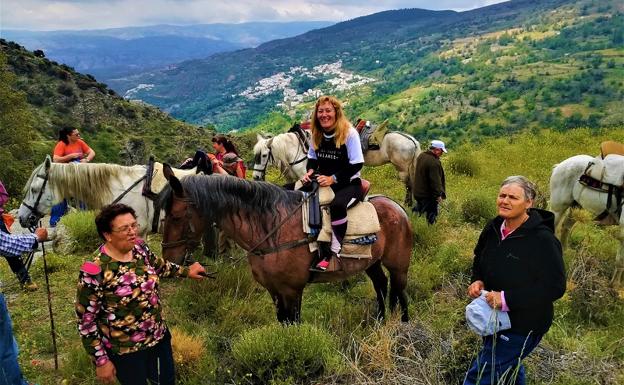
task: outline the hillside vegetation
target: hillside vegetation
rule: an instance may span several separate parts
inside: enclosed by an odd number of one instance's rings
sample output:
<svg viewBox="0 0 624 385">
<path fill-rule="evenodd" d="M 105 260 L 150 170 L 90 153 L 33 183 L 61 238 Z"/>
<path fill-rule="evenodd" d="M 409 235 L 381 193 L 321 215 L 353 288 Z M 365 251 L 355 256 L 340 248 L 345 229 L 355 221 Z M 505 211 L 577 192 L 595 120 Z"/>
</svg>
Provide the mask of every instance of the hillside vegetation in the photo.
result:
<svg viewBox="0 0 624 385">
<path fill-rule="evenodd" d="M 415 241 L 408 283 L 411 321 L 403 325 L 394 317 L 381 324 L 375 323 L 375 297 L 372 285 L 363 273 L 344 284 L 318 284 L 307 287 L 303 296 L 302 325 L 285 329 L 277 323 L 269 294 L 253 280 L 245 259 L 212 261 L 209 270 L 218 271 L 217 279 L 195 282 L 184 280 L 163 282 L 165 317 L 173 330 L 176 366 L 181 384 L 411 384 L 451 384 L 459 382 L 479 346 L 479 339 L 466 329 L 464 311 L 473 248 L 483 224 L 495 213 L 494 204 L 499 183 L 508 175 L 522 174 L 536 181 L 543 196 L 537 203 L 542 207 L 547 205 L 549 176 L 553 165 L 575 154 L 597 154 L 600 142 L 606 139 L 624 141 L 624 126 L 611 129 L 575 129 L 565 132 L 541 130 L 452 147 L 442 161 L 447 172 L 448 194 L 437 225 L 428 226 L 422 218 L 412 217 Z M 618 229 L 597 227 L 584 211 L 575 211 L 574 216 L 579 222 L 573 230 L 570 246 L 564 256 L 568 278 L 568 290 L 564 297 L 556 302 L 554 324 L 539 347 L 527 361 L 529 384 L 587 385 L 592 384 L 614 385 L 624 383 L 624 293 L 613 290 L 608 282 L 614 267 L 617 244 L 613 236 Z M 95 384 L 94 373 L 79 342 L 72 304 L 79 265 L 93 252 L 93 240 L 86 249 L 75 244 L 72 255 L 47 254 L 62 368 L 58 373 L 52 370 L 52 358 L 45 289 L 25 296 L 16 286 L 5 287 L 21 351 L 20 361 L 29 380 L 42 384 Z M 372 192 L 385 194 L 402 201 L 403 189 L 391 166 L 364 169 L 364 177 L 372 181 Z M 92 213 L 76 213 L 62 219 L 71 231 L 95 239 Z M 43 286 L 44 280 L 41 259 L 33 264 L 32 277 Z M 158 251 L 160 236 L 150 236 L 149 242 Z M 0 268 L 3 277 L 12 277 L 4 263 Z"/>
<path fill-rule="evenodd" d="M 58 130 L 63 127 L 78 128 L 87 142 L 96 152 L 96 162 L 139 164 L 145 162 L 150 154 L 155 154 L 158 160 L 176 163 L 185 158 L 198 147 L 208 147 L 213 130 L 183 123 L 172 118 L 155 107 L 123 99 L 112 90 L 89 75 L 80 74 L 68 66 L 46 59 L 42 52 L 31 52 L 16 44 L 0 39 L 0 131 L 1 135 L 0 162 L 12 166 L 0 168 L 0 177 L 14 197 L 21 195 L 21 189 L 34 166 L 42 162 L 46 154 L 51 154 L 58 137 Z"/>
<path fill-rule="evenodd" d="M 160 107 L 179 118 L 198 123 L 213 123 L 221 131 L 271 125 L 277 113 L 289 120 L 306 119 L 314 93 L 304 93 L 309 89 L 338 95 L 349 102 L 348 111 L 350 117 L 363 116 L 377 121 L 389 119 L 393 127 L 424 137 L 440 136 L 455 141 L 508 134 L 528 127 L 547 127 L 561 130 L 588 125 L 594 127 L 617 125 L 623 123 L 624 27 L 623 4 L 616 0 L 550 0 L 546 1 L 512 1 L 464 12 L 412 9 L 388 11 L 357 18 L 295 37 L 266 43 L 254 49 L 214 55 L 206 59 L 182 63 L 171 68 L 126 78 L 110 84 L 122 93 L 141 84 L 151 85 L 135 92 L 136 97 Z M 352 87 L 341 80 L 345 76 L 329 73 L 319 76 L 314 66 L 340 65 L 343 72 L 376 80 L 371 83 Z M 248 97 L 248 90 L 266 90 L 258 97 Z"/>
</svg>

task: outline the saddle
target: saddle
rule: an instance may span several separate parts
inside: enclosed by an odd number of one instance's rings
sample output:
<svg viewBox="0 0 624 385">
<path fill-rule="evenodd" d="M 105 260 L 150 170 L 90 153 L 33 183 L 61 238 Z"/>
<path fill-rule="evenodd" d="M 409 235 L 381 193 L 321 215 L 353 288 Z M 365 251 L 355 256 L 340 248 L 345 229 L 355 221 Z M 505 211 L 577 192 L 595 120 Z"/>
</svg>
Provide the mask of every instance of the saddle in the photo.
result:
<svg viewBox="0 0 624 385">
<path fill-rule="evenodd" d="M 604 145 L 605 143 L 620 144 L 615 142 L 603 142 L 601 145 L 601 155 L 591 160 L 588 164 L 584 172 L 579 179 L 579 183 L 588 188 L 608 194 L 606 210 L 594 219 L 598 221 L 602 224 L 608 224 L 612 222 L 611 208 L 615 199 L 615 215 L 618 219 L 622 211 L 624 182 L 624 155 L 612 153 L 608 153 L 610 150 L 617 149 L 617 146 Z"/>
<path fill-rule="evenodd" d="M 367 152 L 369 150 L 379 150 L 384 137 L 388 130 L 388 120 L 386 120 L 377 126 L 373 125 L 370 121 L 362 120 L 358 120 L 356 125 L 356 129 L 360 135 L 360 139 L 363 152 Z"/>
<path fill-rule="evenodd" d="M 624 144 L 618 142 L 612 141 L 603 141 L 600 146 L 602 159 L 611 154 L 622 155 L 624 156 Z"/>
<path fill-rule="evenodd" d="M 376 234 L 380 229 L 379 221 L 376 210 L 372 204 L 365 200 L 348 207 L 347 215 L 348 223 L 345 237 L 340 257 L 355 259 L 372 259 L 371 251 L 372 245 L 377 239 Z M 310 244 L 310 250 L 314 253 L 318 248 L 318 242 L 331 242 L 332 232 L 329 205 L 334 197 L 333 189 L 322 186 L 319 190 L 319 205 L 311 204 L 312 199 L 302 207 L 303 224 L 304 232 L 316 237 L 317 241 Z M 340 261 L 336 261 L 332 258 L 328 271 L 341 270 Z M 362 179 L 362 192 L 365 197 L 370 189 L 370 183 Z M 319 223 L 315 223 L 318 219 Z"/>
</svg>

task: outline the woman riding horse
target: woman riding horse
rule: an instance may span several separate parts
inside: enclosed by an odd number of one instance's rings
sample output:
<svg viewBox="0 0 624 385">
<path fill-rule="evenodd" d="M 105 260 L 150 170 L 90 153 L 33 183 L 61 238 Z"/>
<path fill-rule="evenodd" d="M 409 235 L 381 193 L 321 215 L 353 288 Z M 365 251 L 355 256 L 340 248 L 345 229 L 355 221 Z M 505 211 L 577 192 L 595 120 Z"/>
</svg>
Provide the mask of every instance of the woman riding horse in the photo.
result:
<svg viewBox="0 0 624 385">
<path fill-rule="evenodd" d="M 330 213 L 332 230 L 331 253 L 322 253 L 322 260 L 316 265 L 316 269 L 324 271 L 328 268 L 330 259 L 339 254 L 347 228 L 347 207 L 355 201 L 362 201 L 362 184 L 360 178 L 360 171 L 364 163 L 364 159 L 358 133 L 351 125 L 345 115 L 341 102 L 333 96 L 320 96 L 315 105 L 314 117 L 311 124 L 312 136 L 312 143 L 308 152 L 307 173 L 300 179 L 305 183 L 310 183 L 313 174 L 318 173 L 316 180 L 321 187 L 331 187 L 334 192 L 335 196 L 330 205 Z M 325 250 L 325 246 L 318 249 Z"/>
</svg>

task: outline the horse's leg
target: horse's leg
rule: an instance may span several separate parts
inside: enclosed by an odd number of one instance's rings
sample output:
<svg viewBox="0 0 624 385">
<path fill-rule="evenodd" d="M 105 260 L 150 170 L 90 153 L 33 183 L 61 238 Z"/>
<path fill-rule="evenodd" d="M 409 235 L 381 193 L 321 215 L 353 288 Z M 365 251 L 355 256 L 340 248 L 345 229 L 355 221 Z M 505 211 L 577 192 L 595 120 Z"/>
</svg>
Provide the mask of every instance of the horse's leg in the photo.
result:
<svg viewBox="0 0 624 385">
<path fill-rule="evenodd" d="M 405 291 L 407 280 L 407 273 L 405 272 L 390 271 L 390 307 L 392 312 L 396 309 L 397 301 L 401 307 L 401 322 L 408 322 L 409 320 L 407 297 L 406 296 Z"/>
<path fill-rule="evenodd" d="M 302 290 L 288 290 L 288 293 L 278 293 L 273 297 L 276 305 L 278 321 L 284 324 L 300 323 L 301 310 Z"/>
<path fill-rule="evenodd" d="M 203 248 L 203 253 L 204 257 L 210 258 L 216 260 L 217 255 L 218 243 L 218 231 L 214 225 L 206 226 L 206 229 L 202 238 Z"/>
<path fill-rule="evenodd" d="M 568 246 L 568 241 L 569 235 L 573 226 L 575 222 L 571 215 L 571 209 L 569 208 L 564 211 L 560 213 L 559 218 L 555 213 L 555 230 L 557 225 L 557 221 L 561 222 L 560 233 L 560 241 L 564 249 Z"/>
<path fill-rule="evenodd" d="M 411 181 L 408 179 L 406 179 L 405 182 L 406 194 L 405 199 L 405 203 L 407 207 L 411 207 L 413 204 L 413 200 L 411 188 Z"/>
<path fill-rule="evenodd" d="M 367 275 L 369 276 L 373 283 L 375 291 L 377 295 L 377 302 L 378 306 L 377 311 L 376 318 L 381 321 L 385 318 L 385 299 L 387 296 L 388 281 L 386 276 L 381 266 L 381 262 L 379 260 L 375 263 L 366 270 Z"/>
</svg>

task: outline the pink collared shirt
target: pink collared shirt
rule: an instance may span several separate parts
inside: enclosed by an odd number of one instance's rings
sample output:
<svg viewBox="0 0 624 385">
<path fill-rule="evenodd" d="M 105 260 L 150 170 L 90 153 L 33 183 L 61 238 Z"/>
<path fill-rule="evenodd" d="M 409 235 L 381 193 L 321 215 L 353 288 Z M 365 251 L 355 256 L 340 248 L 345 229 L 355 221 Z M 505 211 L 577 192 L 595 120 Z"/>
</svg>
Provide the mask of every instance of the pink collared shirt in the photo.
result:
<svg viewBox="0 0 624 385">
<path fill-rule="evenodd" d="M 503 221 L 500 228 L 501 234 L 501 240 L 503 240 L 516 230 L 507 230 L 505 227 L 505 222 Z M 506 303 L 504 291 L 501 291 L 501 309 L 502 311 L 507 312 L 510 310 Z"/>
</svg>

